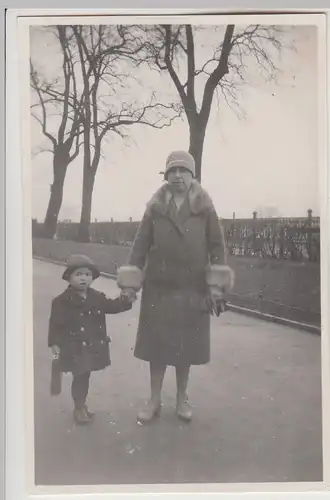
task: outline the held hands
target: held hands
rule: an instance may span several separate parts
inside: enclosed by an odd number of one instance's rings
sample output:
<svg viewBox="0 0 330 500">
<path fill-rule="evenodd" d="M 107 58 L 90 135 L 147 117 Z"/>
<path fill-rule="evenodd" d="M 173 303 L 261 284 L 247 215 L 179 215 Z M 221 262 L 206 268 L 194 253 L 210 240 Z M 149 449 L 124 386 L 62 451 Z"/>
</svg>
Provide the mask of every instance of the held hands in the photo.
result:
<svg viewBox="0 0 330 500">
<path fill-rule="evenodd" d="M 136 291 L 132 288 L 123 288 L 120 295 L 120 298 L 126 302 L 132 303 L 131 304 L 137 300 L 137 295 Z"/>
</svg>

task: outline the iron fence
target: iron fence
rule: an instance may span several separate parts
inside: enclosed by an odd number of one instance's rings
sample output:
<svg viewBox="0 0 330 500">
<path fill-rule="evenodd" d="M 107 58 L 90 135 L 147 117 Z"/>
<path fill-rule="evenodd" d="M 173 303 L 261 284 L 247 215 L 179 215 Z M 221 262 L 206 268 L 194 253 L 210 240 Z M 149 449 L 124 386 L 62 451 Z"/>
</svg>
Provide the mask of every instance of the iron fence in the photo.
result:
<svg viewBox="0 0 330 500">
<path fill-rule="evenodd" d="M 307 261 L 320 262 L 320 218 L 311 216 L 313 211 L 309 210 L 306 217 L 258 219 L 255 211 L 251 219 L 221 219 L 229 255 L 237 256 L 256 257 L 267 259 L 287 259 L 295 261 Z M 122 222 L 111 221 L 103 222 L 93 222 L 90 226 L 90 241 L 113 245 L 130 246 L 134 239 L 139 223 L 131 220 Z M 75 240 L 78 232 L 78 224 L 70 221 L 58 222 L 56 238 L 62 240 Z M 32 224 L 32 232 L 34 237 L 42 237 L 42 225 L 33 219 Z"/>
<path fill-rule="evenodd" d="M 284 218 L 258 219 L 255 215 L 253 219 L 244 219 L 222 220 L 228 251 L 230 255 L 256 256 L 261 258 L 284 259 L 288 259 L 297 261 L 306 260 L 317 262 L 320 260 L 320 221 L 319 217 L 312 217 L 311 211 L 308 211 L 308 216 L 304 218 Z"/>
</svg>

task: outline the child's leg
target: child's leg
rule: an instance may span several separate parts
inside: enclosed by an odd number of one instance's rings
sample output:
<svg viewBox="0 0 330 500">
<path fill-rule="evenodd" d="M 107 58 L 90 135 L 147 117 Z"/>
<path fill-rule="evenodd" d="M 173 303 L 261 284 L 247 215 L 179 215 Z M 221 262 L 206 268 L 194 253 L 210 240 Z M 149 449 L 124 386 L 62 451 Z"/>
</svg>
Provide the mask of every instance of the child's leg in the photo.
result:
<svg viewBox="0 0 330 500">
<path fill-rule="evenodd" d="M 74 375 L 72 381 L 71 390 L 72 398 L 74 402 L 75 409 L 84 409 L 89 388 L 90 372 L 88 372 L 78 375 Z"/>
</svg>

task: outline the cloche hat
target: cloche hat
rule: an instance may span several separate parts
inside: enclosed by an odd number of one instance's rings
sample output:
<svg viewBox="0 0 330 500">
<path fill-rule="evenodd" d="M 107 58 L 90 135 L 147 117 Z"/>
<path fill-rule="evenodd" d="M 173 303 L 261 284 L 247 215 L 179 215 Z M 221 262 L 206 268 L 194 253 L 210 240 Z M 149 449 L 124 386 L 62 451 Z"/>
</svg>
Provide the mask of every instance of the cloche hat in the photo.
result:
<svg viewBox="0 0 330 500">
<path fill-rule="evenodd" d="M 167 179 L 168 172 L 173 168 L 178 167 L 182 167 L 186 169 L 191 172 L 192 176 L 195 177 L 195 161 L 192 155 L 185 151 L 177 150 L 179 151 L 174 151 L 170 153 L 166 161 L 166 165 L 165 172 L 161 172 L 164 176 L 165 179 Z"/>
</svg>

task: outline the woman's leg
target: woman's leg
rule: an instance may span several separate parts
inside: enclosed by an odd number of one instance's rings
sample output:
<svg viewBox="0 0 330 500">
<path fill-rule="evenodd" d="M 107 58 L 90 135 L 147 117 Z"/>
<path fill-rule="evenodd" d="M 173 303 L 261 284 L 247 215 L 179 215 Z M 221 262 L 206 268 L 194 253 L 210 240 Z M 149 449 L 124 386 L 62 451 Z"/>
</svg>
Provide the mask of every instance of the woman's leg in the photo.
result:
<svg viewBox="0 0 330 500">
<path fill-rule="evenodd" d="M 141 421 L 149 421 L 159 414 L 160 409 L 161 405 L 161 394 L 165 372 L 166 372 L 166 365 L 162 365 L 154 362 L 150 362 L 150 389 L 151 393 L 150 398 L 145 408 L 139 413 L 138 418 Z"/>
<path fill-rule="evenodd" d="M 150 362 L 150 377 L 151 399 L 152 403 L 157 407 L 161 404 L 161 394 L 163 383 L 164 377 L 166 370 L 166 365 L 160 365 L 156 363 Z"/>
<path fill-rule="evenodd" d="M 177 410 L 178 416 L 184 420 L 189 421 L 191 420 L 192 416 L 190 405 L 188 403 L 187 389 L 189 377 L 190 369 L 190 365 L 177 365 L 176 368 L 177 393 Z"/>
</svg>

